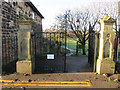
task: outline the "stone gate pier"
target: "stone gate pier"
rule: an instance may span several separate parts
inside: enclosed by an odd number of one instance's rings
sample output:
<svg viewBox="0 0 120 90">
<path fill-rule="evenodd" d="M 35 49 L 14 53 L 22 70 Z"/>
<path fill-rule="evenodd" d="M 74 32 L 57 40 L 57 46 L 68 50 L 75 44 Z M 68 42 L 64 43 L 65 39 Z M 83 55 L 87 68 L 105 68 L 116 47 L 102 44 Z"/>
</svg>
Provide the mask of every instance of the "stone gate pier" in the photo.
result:
<svg viewBox="0 0 120 90">
<path fill-rule="evenodd" d="M 16 68 L 18 73 L 23 73 L 32 74 L 34 72 L 35 68 L 35 61 L 33 52 L 32 48 L 31 33 L 32 26 L 32 22 L 31 20 L 27 20 L 24 18 L 22 18 L 22 19 L 18 21 L 19 26 L 18 37 L 18 62 L 16 64 Z"/>
<path fill-rule="evenodd" d="M 113 30 L 113 25 L 115 21 L 114 20 L 114 19 L 108 16 L 104 16 L 106 17 L 100 19 L 99 24 L 100 22 L 100 30 L 101 28 L 100 32 L 100 36 L 99 49 L 99 56 L 97 60 L 97 65 L 96 70 L 98 74 L 108 73 L 113 74 L 115 70 L 115 64 L 113 60 L 113 48 L 115 36 L 115 32 Z"/>
</svg>

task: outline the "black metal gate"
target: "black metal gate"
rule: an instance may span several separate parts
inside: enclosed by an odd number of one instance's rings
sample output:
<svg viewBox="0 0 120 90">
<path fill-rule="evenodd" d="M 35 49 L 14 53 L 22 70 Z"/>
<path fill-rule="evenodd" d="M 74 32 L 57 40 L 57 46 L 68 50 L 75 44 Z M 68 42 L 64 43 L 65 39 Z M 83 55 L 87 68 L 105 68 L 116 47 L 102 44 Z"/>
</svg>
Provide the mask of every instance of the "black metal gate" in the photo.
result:
<svg viewBox="0 0 120 90">
<path fill-rule="evenodd" d="M 97 60 L 99 53 L 99 33 L 97 33 L 93 31 L 89 32 L 89 40 L 88 53 L 88 63 L 90 64 L 90 68 L 91 67 L 93 72 L 96 72 L 96 68 Z"/>
<path fill-rule="evenodd" d="M 36 66 L 36 72 L 39 73 L 51 73 L 64 72 L 65 70 L 66 58 L 65 41 L 65 33 L 63 32 L 34 32 L 34 37 L 33 35 L 34 47 L 35 56 Z"/>
</svg>

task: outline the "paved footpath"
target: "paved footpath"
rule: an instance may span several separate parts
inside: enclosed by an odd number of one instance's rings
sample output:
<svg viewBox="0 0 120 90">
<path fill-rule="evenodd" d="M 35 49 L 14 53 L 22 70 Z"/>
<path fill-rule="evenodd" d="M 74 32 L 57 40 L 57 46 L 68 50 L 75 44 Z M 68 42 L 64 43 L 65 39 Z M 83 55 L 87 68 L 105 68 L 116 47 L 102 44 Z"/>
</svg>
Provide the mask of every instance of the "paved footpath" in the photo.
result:
<svg viewBox="0 0 120 90">
<path fill-rule="evenodd" d="M 4 86 L 1 87 L 6 88 L 117 88 L 119 87 L 119 83 L 117 82 L 111 82 L 107 81 L 107 77 L 102 75 L 95 75 L 94 73 L 90 73 L 86 72 L 87 73 L 62 73 L 46 74 L 35 74 L 31 75 L 15 74 L 7 75 L 3 76 L 0 84 Z"/>
<path fill-rule="evenodd" d="M 88 63 L 88 57 L 86 56 L 67 56 L 67 61 L 66 59 L 67 65 L 66 63 L 67 71 L 68 73 L 72 73 L 81 72 L 91 72 L 91 69 Z"/>
</svg>

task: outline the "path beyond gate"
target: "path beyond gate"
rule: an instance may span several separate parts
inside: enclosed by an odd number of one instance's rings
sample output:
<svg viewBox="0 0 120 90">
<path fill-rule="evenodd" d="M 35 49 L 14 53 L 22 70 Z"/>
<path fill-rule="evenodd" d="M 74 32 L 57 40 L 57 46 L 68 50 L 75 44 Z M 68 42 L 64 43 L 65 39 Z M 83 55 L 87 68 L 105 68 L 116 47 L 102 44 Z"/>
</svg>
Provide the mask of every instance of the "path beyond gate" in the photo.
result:
<svg viewBox="0 0 120 90">
<path fill-rule="evenodd" d="M 35 68 L 36 73 L 50 73 L 63 72 L 65 71 L 66 63 L 66 53 L 65 48 L 64 48 L 66 43 L 65 42 L 65 33 L 63 32 L 35 32 L 32 38 L 34 46 L 35 62 L 36 66 L 35 64 L 36 68 L 35 66 L 36 70 Z"/>
</svg>

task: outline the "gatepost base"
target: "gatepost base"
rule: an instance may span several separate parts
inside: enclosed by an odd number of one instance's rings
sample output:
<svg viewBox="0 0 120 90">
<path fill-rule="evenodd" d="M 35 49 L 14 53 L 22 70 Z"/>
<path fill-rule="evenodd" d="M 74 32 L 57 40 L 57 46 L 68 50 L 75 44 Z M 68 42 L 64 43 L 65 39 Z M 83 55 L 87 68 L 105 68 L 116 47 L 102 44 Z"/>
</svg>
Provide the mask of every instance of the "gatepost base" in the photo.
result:
<svg viewBox="0 0 120 90">
<path fill-rule="evenodd" d="M 31 61 L 18 61 L 16 64 L 17 72 L 20 73 L 32 74 L 34 72 L 35 68 L 35 63 Z"/>
<path fill-rule="evenodd" d="M 114 61 L 113 61 L 109 59 L 102 60 L 98 59 L 97 62 L 97 70 L 96 70 L 98 74 L 106 74 L 104 73 L 114 74 L 115 70 L 115 65 Z"/>
</svg>

